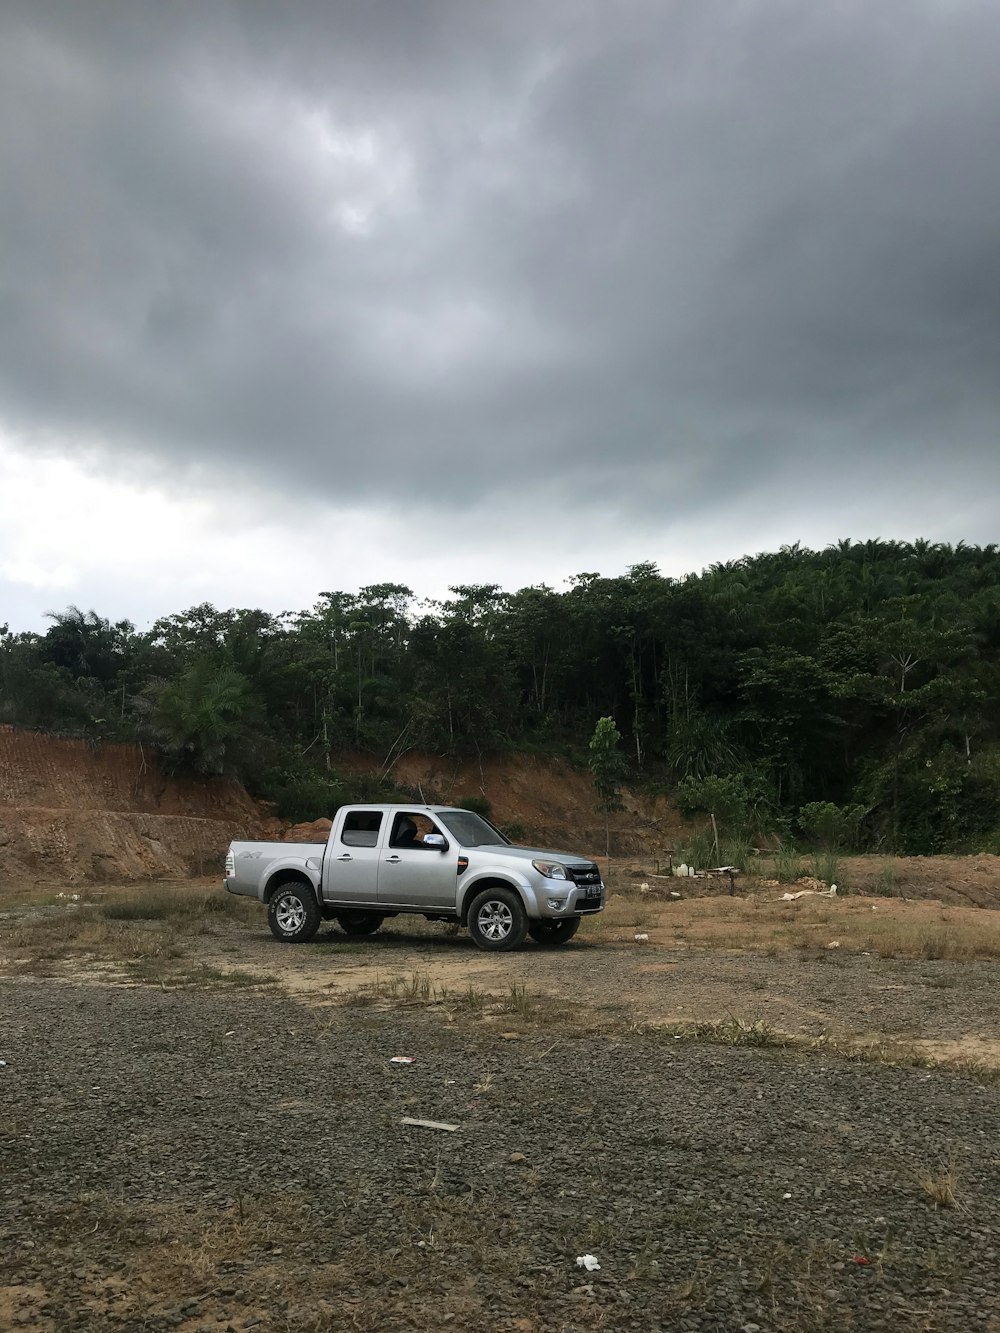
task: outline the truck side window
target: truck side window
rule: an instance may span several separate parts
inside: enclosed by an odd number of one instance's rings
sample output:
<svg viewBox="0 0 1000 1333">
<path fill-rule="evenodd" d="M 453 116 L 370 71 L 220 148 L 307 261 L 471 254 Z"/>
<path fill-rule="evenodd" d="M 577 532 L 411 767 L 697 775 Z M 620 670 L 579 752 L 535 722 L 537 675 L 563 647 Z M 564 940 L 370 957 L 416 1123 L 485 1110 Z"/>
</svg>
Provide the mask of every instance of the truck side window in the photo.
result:
<svg viewBox="0 0 1000 1333">
<path fill-rule="evenodd" d="M 423 838 L 427 833 L 439 831 L 427 816 L 417 813 L 398 813 L 394 819 L 389 846 L 400 849 L 411 848 L 423 850 Z"/>
<path fill-rule="evenodd" d="M 349 811 L 345 817 L 340 837 L 341 843 L 346 846 L 373 848 L 377 846 L 383 813 L 374 811 Z"/>
</svg>

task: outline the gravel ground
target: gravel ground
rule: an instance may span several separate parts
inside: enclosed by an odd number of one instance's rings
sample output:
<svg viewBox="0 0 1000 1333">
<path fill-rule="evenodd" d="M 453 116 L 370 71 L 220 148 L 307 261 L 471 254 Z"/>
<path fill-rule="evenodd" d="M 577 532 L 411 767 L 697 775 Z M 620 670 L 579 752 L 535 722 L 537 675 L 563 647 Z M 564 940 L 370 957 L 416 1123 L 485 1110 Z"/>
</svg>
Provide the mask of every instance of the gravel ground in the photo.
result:
<svg viewBox="0 0 1000 1333">
<path fill-rule="evenodd" d="M 47 1330 L 303 1330 L 355 1329 L 580 1330 L 1000 1330 L 997 1225 L 1000 1220 L 1000 1088 L 949 1073 L 857 1064 L 813 1054 L 704 1045 L 646 1031 L 566 1036 L 558 1026 L 509 1037 L 479 1020 L 444 1024 L 439 1010 L 333 1006 L 318 1009 L 260 993 L 172 991 L 21 980 L 0 982 L 0 1326 Z M 919 1179 L 957 1172 L 956 1207 L 936 1208 Z M 400 1125 L 404 1115 L 458 1123 L 455 1133 Z M 601 1271 L 587 1274 L 574 1261 L 587 1252 L 598 1256 Z M 415 1055 L 413 1066 L 391 1066 L 394 1054 Z"/>
<path fill-rule="evenodd" d="M 478 951 L 466 935 L 448 936 L 441 927 L 418 928 L 394 922 L 367 941 L 346 941 L 342 934 L 327 929 L 310 946 L 283 949 L 260 925 L 235 932 L 229 925 L 197 941 L 192 956 L 211 965 L 231 966 L 274 976 L 280 985 L 314 1004 L 387 978 L 419 976 L 457 991 L 469 986 L 499 994 L 514 985 L 584 1005 L 616 1020 L 683 1023 L 734 1015 L 763 1020 L 789 1034 L 812 1038 L 826 1032 L 842 1037 L 953 1044 L 955 1058 L 963 1056 L 962 1043 L 996 1045 L 1000 1065 L 1000 965 L 993 961 L 955 962 L 935 959 L 887 959 L 824 949 L 809 958 L 791 951 L 778 954 L 641 945 L 611 941 L 586 926 L 566 949 L 542 950 L 531 944 L 513 953 L 493 956 Z"/>
</svg>

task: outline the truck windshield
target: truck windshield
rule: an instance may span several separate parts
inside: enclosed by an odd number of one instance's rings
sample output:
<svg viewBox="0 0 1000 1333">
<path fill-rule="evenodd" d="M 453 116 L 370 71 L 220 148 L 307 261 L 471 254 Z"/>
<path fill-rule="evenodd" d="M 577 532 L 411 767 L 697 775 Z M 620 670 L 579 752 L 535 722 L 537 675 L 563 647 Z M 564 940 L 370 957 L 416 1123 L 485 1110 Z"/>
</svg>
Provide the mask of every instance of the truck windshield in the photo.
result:
<svg viewBox="0 0 1000 1333">
<path fill-rule="evenodd" d="M 466 847 L 471 847 L 508 844 L 509 840 L 477 814 L 469 811 L 451 811 L 437 816 L 459 844 Z"/>
</svg>

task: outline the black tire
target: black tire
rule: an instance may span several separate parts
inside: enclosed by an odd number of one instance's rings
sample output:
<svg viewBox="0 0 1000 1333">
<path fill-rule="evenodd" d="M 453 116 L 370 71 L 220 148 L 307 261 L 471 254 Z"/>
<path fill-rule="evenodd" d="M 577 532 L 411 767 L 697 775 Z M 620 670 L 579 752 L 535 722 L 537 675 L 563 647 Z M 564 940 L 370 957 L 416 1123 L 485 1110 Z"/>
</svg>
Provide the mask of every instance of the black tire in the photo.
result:
<svg viewBox="0 0 1000 1333">
<path fill-rule="evenodd" d="M 268 923 L 274 938 L 287 943 L 306 943 L 314 937 L 321 923 L 321 914 L 314 895 L 309 887 L 303 884 L 292 882 L 278 888 L 268 903 Z"/>
<path fill-rule="evenodd" d="M 528 933 L 539 945 L 550 947 L 564 944 L 572 940 L 580 927 L 581 917 L 570 917 L 562 920 L 544 921 L 533 921 L 529 924 Z"/>
<path fill-rule="evenodd" d="M 523 905 L 517 893 L 510 889 L 496 887 L 486 889 L 475 896 L 469 909 L 467 920 L 469 933 L 474 943 L 483 951 L 498 952 L 511 950 L 522 944 L 527 934 L 528 922 Z"/>
<path fill-rule="evenodd" d="M 335 919 L 340 928 L 350 937 L 364 937 L 374 933 L 383 925 L 384 918 L 382 914 L 374 911 L 358 909 L 346 909 L 335 912 Z"/>
</svg>

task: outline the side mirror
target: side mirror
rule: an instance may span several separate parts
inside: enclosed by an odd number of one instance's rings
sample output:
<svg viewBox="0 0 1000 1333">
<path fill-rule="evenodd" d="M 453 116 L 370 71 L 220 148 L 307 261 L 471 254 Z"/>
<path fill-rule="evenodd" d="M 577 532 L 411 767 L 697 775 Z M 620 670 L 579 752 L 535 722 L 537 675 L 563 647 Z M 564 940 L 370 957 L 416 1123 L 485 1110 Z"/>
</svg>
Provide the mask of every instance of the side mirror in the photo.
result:
<svg viewBox="0 0 1000 1333">
<path fill-rule="evenodd" d="M 443 852 L 448 850 L 448 843 L 444 835 L 437 833 L 427 833 L 423 839 L 423 846 L 436 849 Z"/>
</svg>

